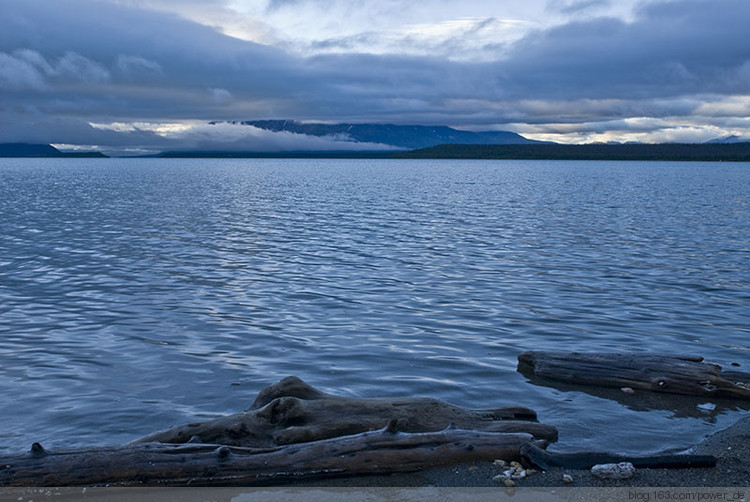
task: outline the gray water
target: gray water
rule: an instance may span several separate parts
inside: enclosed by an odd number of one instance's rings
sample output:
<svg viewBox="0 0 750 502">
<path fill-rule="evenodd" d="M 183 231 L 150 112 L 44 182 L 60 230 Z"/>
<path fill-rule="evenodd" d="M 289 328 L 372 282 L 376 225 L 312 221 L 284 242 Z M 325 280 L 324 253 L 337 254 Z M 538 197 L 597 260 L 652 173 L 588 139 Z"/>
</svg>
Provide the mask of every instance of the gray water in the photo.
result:
<svg viewBox="0 0 750 502">
<path fill-rule="evenodd" d="M 560 427 L 558 450 L 603 449 L 624 452 L 648 452 L 688 446 L 746 414 L 749 407 L 723 401 L 708 411 L 701 399 L 636 396 L 538 385 L 516 371 L 516 356 L 524 350 L 639 351 L 701 355 L 728 368 L 750 371 L 750 164 L 621 162 L 316 160 L 0 159 L 0 452 L 20 452 L 37 440 L 49 448 L 123 443 L 172 425 L 244 410 L 264 386 L 293 374 L 328 392 L 359 397 L 425 395 L 475 409 L 515 403 L 536 409 L 542 422 Z"/>
</svg>

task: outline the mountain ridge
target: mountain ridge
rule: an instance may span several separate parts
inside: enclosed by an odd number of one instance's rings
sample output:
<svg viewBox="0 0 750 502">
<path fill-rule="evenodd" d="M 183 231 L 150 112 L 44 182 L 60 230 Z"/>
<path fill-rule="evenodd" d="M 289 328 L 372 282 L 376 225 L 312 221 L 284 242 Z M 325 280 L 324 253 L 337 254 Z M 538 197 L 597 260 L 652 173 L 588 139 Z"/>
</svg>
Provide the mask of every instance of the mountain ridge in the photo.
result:
<svg viewBox="0 0 750 502">
<path fill-rule="evenodd" d="M 743 143 L 748 142 L 748 140 L 736 135 L 730 135 L 730 136 L 715 138 L 704 143 L 708 144 L 728 144 Z"/>
<path fill-rule="evenodd" d="M 431 147 L 443 144 L 542 144 L 543 142 L 528 139 L 516 133 L 507 131 L 485 131 L 477 132 L 460 130 L 445 126 L 404 125 L 371 123 L 356 124 L 352 123 L 343 123 L 329 124 L 318 122 L 305 123 L 292 120 L 255 120 L 253 121 L 234 121 L 230 123 L 251 126 L 273 132 L 286 132 L 316 136 L 344 136 L 360 143 L 384 144 L 406 150 Z M 211 122 L 211 124 L 218 124 L 222 122 Z"/>
</svg>

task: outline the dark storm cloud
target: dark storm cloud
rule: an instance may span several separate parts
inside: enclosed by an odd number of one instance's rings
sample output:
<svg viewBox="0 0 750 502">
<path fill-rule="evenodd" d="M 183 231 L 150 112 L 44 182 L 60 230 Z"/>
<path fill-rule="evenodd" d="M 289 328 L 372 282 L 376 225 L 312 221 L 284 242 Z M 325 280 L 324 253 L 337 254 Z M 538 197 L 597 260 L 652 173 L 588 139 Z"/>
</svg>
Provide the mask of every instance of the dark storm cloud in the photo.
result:
<svg viewBox="0 0 750 502">
<path fill-rule="evenodd" d="M 167 14 L 136 10 L 98 2 L 75 1 L 48 4 L 39 0 L 9 0 L 13 15 L 0 20 L 0 85 L 3 89 L 2 100 L 7 122 L 8 111 L 14 111 L 16 119 L 25 112 L 72 117 L 94 121 L 257 118 L 268 116 L 286 116 L 294 118 L 379 115 L 385 111 L 393 113 L 394 100 L 409 99 L 419 93 L 429 101 L 435 83 L 446 70 L 445 62 L 413 58 L 361 56 L 297 58 L 276 49 L 228 37 L 208 28 Z M 3 126 L 1 141 L 11 133 Z"/>
<path fill-rule="evenodd" d="M 747 21 L 750 17 L 750 3 L 740 0 L 696 1 L 662 2 L 642 8 L 635 22 L 629 23 L 614 19 L 597 19 L 569 24 L 531 35 L 516 45 L 508 61 L 500 66 L 504 84 L 510 95 L 571 98 L 647 98 L 699 93 L 747 93 L 750 89 L 750 83 L 744 75 L 750 56 L 750 39 L 747 35 Z"/>
<path fill-rule="evenodd" d="M 2 70 L 0 83 L 28 103 L 54 107 L 57 99 L 79 99 L 100 101 L 102 115 L 113 113 L 124 116 L 129 110 L 135 117 L 186 116 L 216 105 L 206 99 L 207 89 L 233 88 L 254 99 L 284 97 L 300 85 L 296 80 L 295 62 L 282 51 L 225 36 L 212 29 L 166 14 L 120 7 L 101 2 L 72 1 L 60 2 L 45 2 L 37 0 L 6 0 L 6 7 L 13 14 L 0 21 L 0 57 L 12 64 L 12 70 Z M 67 77 L 100 85 L 73 87 L 62 82 Z"/>
<path fill-rule="evenodd" d="M 747 108 L 745 102 L 732 102 L 731 95 L 750 95 L 750 38 L 746 34 L 750 3 L 742 0 L 659 2 L 640 8 L 633 23 L 611 18 L 593 18 L 531 33 L 509 50 L 498 44 L 498 60 L 484 63 L 457 62 L 440 57 L 398 55 L 336 54 L 302 58 L 275 48 L 228 37 L 211 28 L 162 12 L 141 10 L 99 1 L 4 0 L 5 15 L 0 18 L 0 140 L 102 144 L 123 138 L 146 145 L 163 145 L 164 139 L 150 131 L 130 130 L 125 133 L 93 129 L 88 122 L 207 120 L 273 118 L 463 124 L 608 122 L 631 117 L 689 117 L 705 103 L 726 99 L 720 117 L 728 124 Z M 560 8 L 584 10 L 590 2 L 560 2 Z M 461 35 L 468 38 L 485 26 L 480 22 Z M 358 45 L 363 38 L 330 42 Z"/>
</svg>

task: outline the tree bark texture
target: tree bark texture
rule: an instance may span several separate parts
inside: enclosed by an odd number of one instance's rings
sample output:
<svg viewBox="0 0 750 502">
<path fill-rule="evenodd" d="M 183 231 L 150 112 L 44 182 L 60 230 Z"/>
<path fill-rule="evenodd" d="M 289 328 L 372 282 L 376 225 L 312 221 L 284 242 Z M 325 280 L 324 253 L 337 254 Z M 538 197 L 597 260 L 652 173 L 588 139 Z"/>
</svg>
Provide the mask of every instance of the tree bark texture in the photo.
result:
<svg viewBox="0 0 750 502">
<path fill-rule="evenodd" d="M 428 467 L 468 461 L 501 459 L 519 460 L 521 446 L 533 441 L 532 435 L 521 433 L 497 433 L 470 431 L 452 428 L 437 432 L 423 433 L 404 433 L 385 428 L 381 430 L 319 441 L 263 449 L 221 445 L 142 443 L 124 446 L 54 452 L 46 452 L 39 445 L 23 456 L 0 458 L 0 486 L 149 485 L 177 486 L 196 485 L 242 485 L 249 486 L 284 482 L 313 476 L 324 477 L 409 472 Z"/>
<path fill-rule="evenodd" d="M 347 398 L 323 393 L 295 377 L 288 377 L 260 392 L 251 407 L 244 412 L 204 422 L 181 425 L 140 438 L 137 442 L 185 443 L 190 441 L 249 447 L 266 447 L 315 441 L 376 430 L 395 419 L 397 430 L 405 432 L 435 432 L 452 425 L 461 429 L 491 432 L 526 432 L 538 438 L 553 441 L 557 439 L 557 431 L 554 427 L 536 422 L 536 413 L 531 409 L 515 406 L 484 410 L 472 410 L 459 407 L 432 398 Z"/>
</svg>

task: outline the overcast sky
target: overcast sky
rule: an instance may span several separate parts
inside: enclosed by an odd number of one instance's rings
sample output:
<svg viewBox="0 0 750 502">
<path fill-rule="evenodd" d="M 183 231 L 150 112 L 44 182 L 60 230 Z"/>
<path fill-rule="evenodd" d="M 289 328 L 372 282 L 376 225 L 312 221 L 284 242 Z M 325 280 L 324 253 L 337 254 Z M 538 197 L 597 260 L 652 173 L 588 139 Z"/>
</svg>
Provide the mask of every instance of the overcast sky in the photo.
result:
<svg viewBox="0 0 750 502">
<path fill-rule="evenodd" d="M 122 152 L 188 148 L 283 149 L 350 147 L 345 141 L 266 132 L 244 126 L 210 126 L 207 121 L 274 119 L 444 125 L 473 130 L 510 130 L 531 138 L 567 142 L 618 141 L 702 141 L 735 134 L 750 141 L 750 1 L 746 0 L 435 0 L 429 1 L 377 0 L 0 0 L 0 142 L 35 142 L 82 146 Z"/>
</svg>

